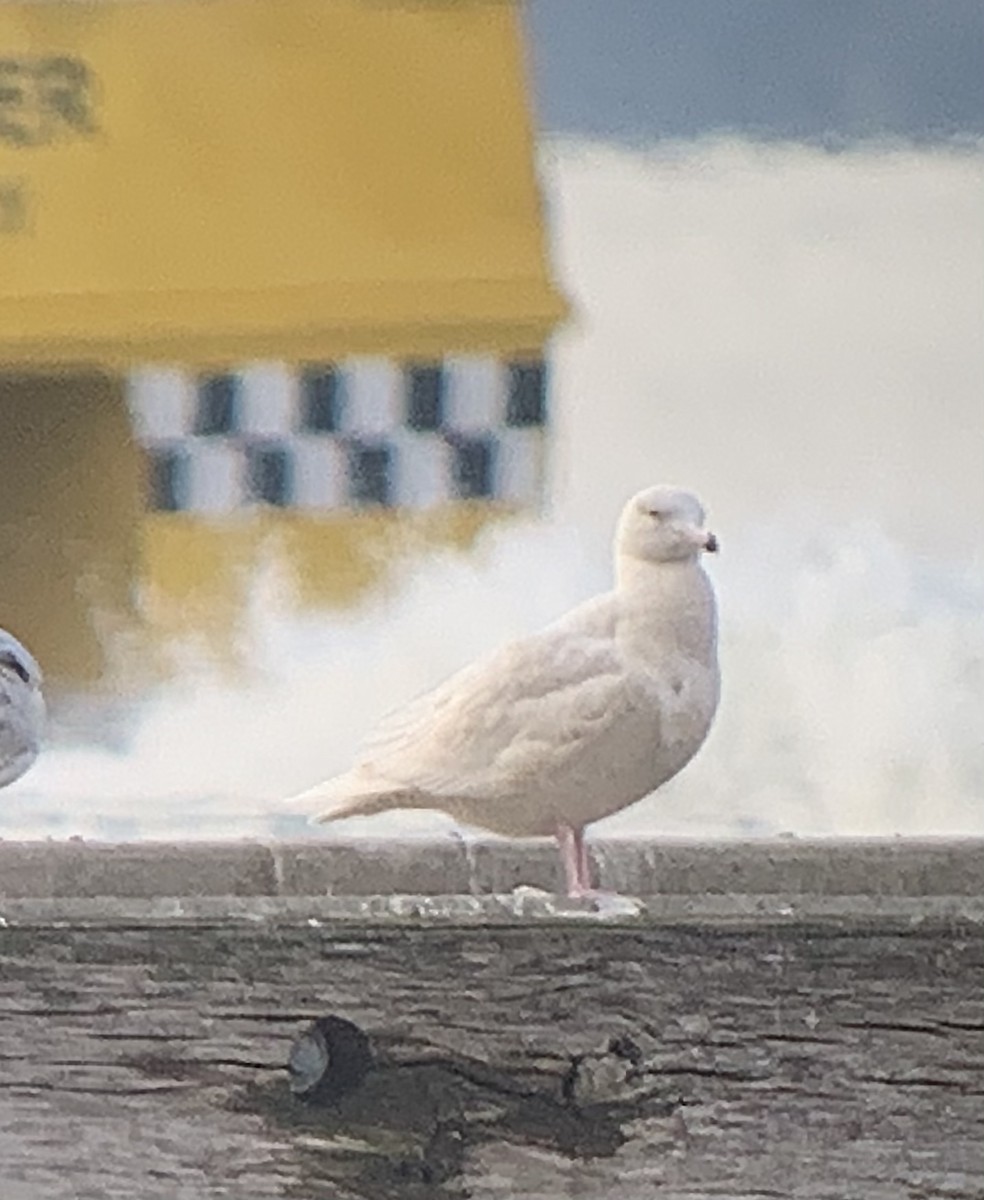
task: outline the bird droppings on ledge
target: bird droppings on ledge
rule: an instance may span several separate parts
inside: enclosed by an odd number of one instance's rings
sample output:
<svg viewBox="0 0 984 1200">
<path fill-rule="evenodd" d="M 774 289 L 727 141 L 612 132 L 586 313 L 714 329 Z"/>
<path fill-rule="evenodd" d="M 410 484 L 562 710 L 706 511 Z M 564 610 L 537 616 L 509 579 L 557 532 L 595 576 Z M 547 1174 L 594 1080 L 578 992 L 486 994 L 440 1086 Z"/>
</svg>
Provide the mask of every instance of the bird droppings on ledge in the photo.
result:
<svg viewBox="0 0 984 1200">
<path fill-rule="evenodd" d="M 834 926 L 861 931 L 883 925 L 901 929 L 942 922 L 984 925 L 984 898 L 948 895 L 916 897 L 849 895 L 840 896 L 710 895 L 666 895 L 632 899 L 628 908 L 621 896 L 612 911 L 597 911 L 594 899 L 576 899 L 563 896 L 506 896 L 392 896 L 208 897 L 138 899 L 116 897 L 1 900 L 0 927 L 111 928 L 124 924 L 140 927 L 251 926 L 394 930 L 402 929 L 599 927 L 619 929 L 714 925 L 750 928 Z"/>
</svg>

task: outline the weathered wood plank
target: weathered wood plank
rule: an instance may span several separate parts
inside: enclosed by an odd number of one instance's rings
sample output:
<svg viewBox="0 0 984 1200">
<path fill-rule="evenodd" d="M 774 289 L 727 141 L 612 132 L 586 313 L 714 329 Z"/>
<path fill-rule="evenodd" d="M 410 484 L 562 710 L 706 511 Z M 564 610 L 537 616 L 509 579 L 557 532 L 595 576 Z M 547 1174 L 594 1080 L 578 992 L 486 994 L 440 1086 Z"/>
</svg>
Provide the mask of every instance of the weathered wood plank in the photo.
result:
<svg viewBox="0 0 984 1200">
<path fill-rule="evenodd" d="M 746 918 L 729 926 L 643 921 L 635 926 L 552 922 L 490 928 L 320 924 L 285 917 L 247 922 L 10 925 L 0 931 L 0 1163 L 5 1197 L 422 1196 L 783 1197 L 984 1197 L 984 939 L 980 922 L 968 919 L 792 922 Z M 362 1087 L 329 1108 L 309 1107 L 290 1095 L 284 1068 L 293 1040 L 311 1020 L 330 1013 L 349 1018 L 371 1035 L 378 1062 Z"/>
<path fill-rule="evenodd" d="M 0 844 L 0 1199 L 9 1200 L 255 1197 L 470 1198 L 557 1197 L 682 1200 L 797 1196 L 815 1200 L 984 1199 L 984 856 L 974 843 L 893 843 L 840 845 L 602 846 L 603 880 L 644 899 L 604 918 L 584 904 L 511 888 L 518 883 L 551 886 L 554 866 L 538 847 L 444 844 L 437 847 L 333 845 L 92 846 L 82 843 Z M 314 1021 L 343 1017 L 368 1034 L 374 1062 L 327 1103 L 308 1103 L 292 1093 L 287 1058 Z M 328 1080 L 342 1079 L 342 1044 L 326 1042 Z M 452 885 L 461 895 L 394 895 L 406 883 L 431 892 Z"/>
</svg>

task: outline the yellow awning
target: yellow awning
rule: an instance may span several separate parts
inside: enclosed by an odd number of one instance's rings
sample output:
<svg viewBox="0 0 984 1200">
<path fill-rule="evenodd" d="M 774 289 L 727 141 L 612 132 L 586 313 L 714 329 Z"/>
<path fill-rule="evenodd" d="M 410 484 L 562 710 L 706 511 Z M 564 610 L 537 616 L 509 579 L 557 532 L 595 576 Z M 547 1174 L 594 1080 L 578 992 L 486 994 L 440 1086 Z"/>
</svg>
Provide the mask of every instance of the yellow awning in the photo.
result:
<svg viewBox="0 0 984 1200">
<path fill-rule="evenodd" d="M 333 358 L 358 353 L 427 354 L 458 350 L 522 350 L 540 346 L 565 310 L 549 280 L 523 68 L 519 20 L 514 5 L 483 0 L 119 0 L 0 4 L 0 364 L 98 363 L 121 366 L 140 359 L 222 364 L 250 358 Z"/>
</svg>

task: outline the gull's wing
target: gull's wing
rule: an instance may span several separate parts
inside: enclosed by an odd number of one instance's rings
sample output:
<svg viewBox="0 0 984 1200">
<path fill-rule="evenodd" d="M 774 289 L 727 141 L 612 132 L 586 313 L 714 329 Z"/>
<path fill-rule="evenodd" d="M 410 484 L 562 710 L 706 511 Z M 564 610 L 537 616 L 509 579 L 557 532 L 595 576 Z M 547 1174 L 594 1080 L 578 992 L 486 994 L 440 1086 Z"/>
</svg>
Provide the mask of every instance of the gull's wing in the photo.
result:
<svg viewBox="0 0 984 1200">
<path fill-rule="evenodd" d="M 615 639 L 616 600 L 609 595 L 584 604 L 545 630 L 516 641 L 460 672 L 386 719 L 365 744 L 354 772 L 370 788 L 371 780 L 429 795 L 462 798 L 488 796 L 522 775 L 559 767 L 589 741 L 595 753 L 606 734 L 642 703 L 642 684 L 621 658 Z"/>
</svg>

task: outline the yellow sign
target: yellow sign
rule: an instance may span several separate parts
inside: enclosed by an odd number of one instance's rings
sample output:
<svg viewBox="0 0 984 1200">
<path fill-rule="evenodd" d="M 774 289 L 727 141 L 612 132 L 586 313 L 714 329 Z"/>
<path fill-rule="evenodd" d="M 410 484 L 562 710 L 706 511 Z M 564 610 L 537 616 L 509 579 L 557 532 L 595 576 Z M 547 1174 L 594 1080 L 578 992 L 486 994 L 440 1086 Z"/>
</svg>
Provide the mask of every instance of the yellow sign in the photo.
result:
<svg viewBox="0 0 984 1200">
<path fill-rule="evenodd" d="M 463 350 L 518 350 L 539 347 L 565 311 L 549 281 L 525 90 L 518 14 L 512 4 L 475 0 L 52 0 L 0 4 L 0 364 L 100 363 L 115 366 L 150 359 L 226 364 L 253 358 L 332 358 L 355 353 L 421 354 Z"/>
</svg>

